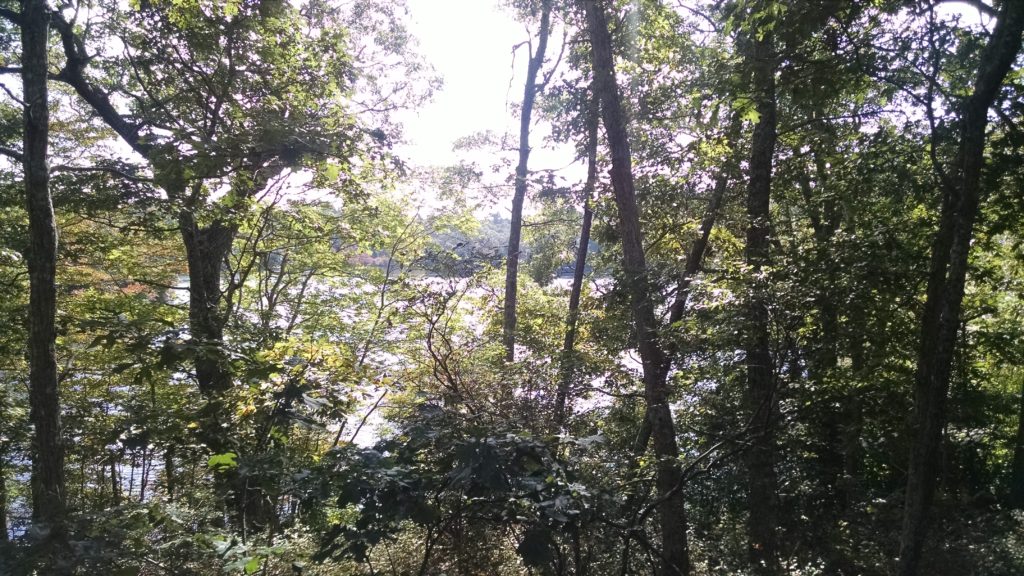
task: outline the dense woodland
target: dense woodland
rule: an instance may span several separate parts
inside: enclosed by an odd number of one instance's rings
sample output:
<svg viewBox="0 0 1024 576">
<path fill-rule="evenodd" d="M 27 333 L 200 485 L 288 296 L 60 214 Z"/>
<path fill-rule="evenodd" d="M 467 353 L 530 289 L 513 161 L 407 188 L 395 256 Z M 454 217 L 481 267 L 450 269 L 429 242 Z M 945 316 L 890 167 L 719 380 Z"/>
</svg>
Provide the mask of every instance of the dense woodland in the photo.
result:
<svg viewBox="0 0 1024 576">
<path fill-rule="evenodd" d="M 470 133 L 456 144 L 465 160 L 450 166 L 426 166 L 403 154 L 403 117 L 429 100 L 442 81 L 416 43 L 404 5 L 388 0 L 0 0 L 0 574 L 258 575 L 1024 575 L 1024 70 L 1021 57 L 1024 5 L 1021 0 L 505 0 L 499 8 L 525 28 L 510 95 L 512 134 Z M 573 150 L 578 161 L 568 172 L 538 162 L 539 149 Z"/>
</svg>

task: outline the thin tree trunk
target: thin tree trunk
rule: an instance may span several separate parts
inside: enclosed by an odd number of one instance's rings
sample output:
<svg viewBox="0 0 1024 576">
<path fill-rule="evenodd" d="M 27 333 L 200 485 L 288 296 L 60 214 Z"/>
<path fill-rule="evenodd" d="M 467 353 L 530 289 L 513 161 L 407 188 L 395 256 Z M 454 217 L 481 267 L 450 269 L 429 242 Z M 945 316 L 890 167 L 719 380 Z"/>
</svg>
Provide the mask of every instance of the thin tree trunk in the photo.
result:
<svg viewBox="0 0 1024 576">
<path fill-rule="evenodd" d="M 655 455 L 658 459 L 656 484 L 661 542 L 661 558 L 659 574 L 669 576 L 688 574 L 690 569 L 688 551 L 683 479 L 678 459 L 679 451 L 668 396 L 667 378 L 669 362 L 658 341 L 655 312 L 649 282 L 633 178 L 626 120 L 616 81 L 610 34 L 604 9 L 594 0 L 583 0 L 591 44 L 595 91 L 599 98 L 612 161 L 611 179 L 619 215 L 619 232 L 622 240 L 623 266 L 630 296 L 643 372 L 647 413 Z"/>
<path fill-rule="evenodd" d="M 709 204 L 701 223 L 700 234 L 691 247 L 676 289 L 676 296 L 670 308 L 669 327 L 673 327 L 684 318 L 693 280 L 701 268 L 708 250 L 710 236 L 724 200 L 732 173 L 736 168 L 735 155 L 724 161 L 724 165 L 716 180 Z M 629 466 L 632 470 L 647 447 L 651 433 L 650 424 L 645 415 L 634 441 L 633 450 L 633 463 Z M 727 136 L 730 149 L 736 144 L 742 124 L 740 116 L 735 114 Z M 670 357 L 678 353 L 678 346 L 672 340 L 666 343 Z"/>
<path fill-rule="evenodd" d="M 32 520 L 45 536 L 44 546 L 50 547 L 50 553 L 57 553 L 65 536 L 66 500 L 64 470 L 64 449 L 61 434 L 59 392 L 55 346 L 57 230 L 49 187 L 48 148 L 49 123 L 47 86 L 49 18 L 45 0 L 25 0 L 22 4 L 22 77 L 24 93 L 24 156 L 25 188 L 30 240 L 27 258 L 30 280 L 29 324 L 30 416 L 34 431 L 32 439 Z M 51 569 L 60 570 L 56 564 Z"/>
<path fill-rule="evenodd" d="M 135 485 L 136 465 L 136 459 L 134 455 L 130 459 L 130 465 L 127 496 L 126 496 L 129 501 L 131 500 Z"/>
<path fill-rule="evenodd" d="M 139 500 L 140 504 L 145 502 L 147 484 L 148 484 L 150 470 L 151 466 L 150 459 L 150 454 L 148 447 L 144 447 L 142 455 L 140 485 Z"/>
<path fill-rule="evenodd" d="M 921 322 L 921 344 L 915 380 L 915 402 L 911 421 L 912 445 L 908 468 L 903 524 L 900 542 L 898 572 L 900 576 L 918 575 L 927 526 L 927 518 L 934 496 L 941 433 L 945 425 L 945 408 L 958 330 L 971 242 L 979 205 L 988 112 L 1021 47 L 1021 35 L 1024 28 L 1024 2 L 1005 2 L 1001 5 L 993 33 L 981 56 L 979 70 L 972 95 L 964 102 L 960 128 L 960 149 L 950 176 L 954 179 L 944 190 L 940 227 L 934 239 L 926 302 Z"/>
<path fill-rule="evenodd" d="M 8 511 L 8 499 L 6 479 L 7 479 L 6 462 L 4 458 L 0 455 L 0 544 L 7 543 L 9 539 L 7 511 Z"/>
<path fill-rule="evenodd" d="M 169 502 L 175 502 L 177 483 L 175 455 L 175 449 L 173 445 L 166 449 L 164 463 L 165 483 Z"/>
<path fill-rule="evenodd" d="M 730 156 L 725 160 L 715 183 L 709 203 L 700 226 L 700 234 L 691 247 L 685 262 L 685 266 L 678 283 L 675 299 L 670 307 L 669 322 L 672 326 L 681 321 L 684 317 L 692 283 L 703 264 L 708 248 L 711 234 L 720 211 L 735 167 L 735 155 L 730 152 Z M 740 115 L 734 113 L 726 135 L 727 144 L 731 150 L 738 140 L 742 124 Z"/>
<path fill-rule="evenodd" d="M 575 343 L 577 334 L 578 312 L 585 271 L 593 217 L 591 203 L 597 180 L 597 137 L 599 118 L 599 104 L 595 96 L 588 111 L 587 142 L 587 159 L 588 173 L 584 189 L 584 209 L 576 257 L 573 281 L 571 289 L 565 336 L 562 352 L 559 387 L 557 391 L 555 407 L 555 423 L 560 427 L 564 425 L 567 414 L 567 401 L 576 366 Z"/>
<path fill-rule="evenodd" d="M 120 482 L 117 469 L 117 460 L 112 454 L 110 461 L 110 477 L 112 494 L 111 492 L 111 501 L 113 506 L 119 506 L 121 502 L 121 491 Z"/>
<path fill-rule="evenodd" d="M 815 335 L 807 369 L 807 380 L 819 390 L 828 390 L 830 379 L 838 366 L 839 313 L 835 294 L 836 268 L 832 261 L 832 243 L 840 224 L 836 196 L 829 192 L 829 179 L 825 160 L 819 152 L 818 143 L 811 145 L 810 153 L 814 166 L 814 186 L 807 172 L 800 173 L 797 179 L 804 198 L 814 237 L 814 261 L 823 271 L 823 284 L 817 287 L 814 299 L 818 315 L 818 331 Z M 846 390 L 840 390 L 834 400 L 823 403 L 822 414 L 812 424 L 820 443 L 816 453 L 818 476 L 817 484 L 822 495 L 815 508 L 817 521 L 830 528 L 810 536 L 809 542 L 825 560 L 825 573 L 840 574 L 845 560 L 837 543 L 843 540 L 842 535 L 836 533 L 837 521 L 846 510 L 848 499 L 846 492 L 847 484 L 844 478 L 847 428 L 855 425 L 858 397 Z M 825 112 L 812 110 L 812 116 L 825 117 Z M 802 379 L 798 373 L 794 379 Z"/>
<path fill-rule="evenodd" d="M 753 279 L 749 289 L 744 342 L 747 386 L 745 402 L 754 434 L 746 454 L 748 481 L 748 554 L 754 573 L 760 575 L 781 574 L 776 531 L 777 519 L 777 478 L 774 463 L 776 453 L 774 426 L 776 406 L 776 380 L 770 353 L 768 295 L 762 274 L 769 263 L 770 197 L 773 162 L 776 140 L 775 59 L 773 33 L 762 29 L 760 38 L 750 40 L 750 53 L 748 60 L 753 72 L 753 87 L 758 119 L 752 136 L 747 203 L 748 228 L 746 238 L 746 261 Z"/>
<path fill-rule="evenodd" d="M 541 19 L 538 32 L 537 47 L 529 60 L 521 110 L 519 144 L 519 158 L 516 170 L 509 239 L 507 251 L 503 330 L 503 340 L 506 351 L 506 361 L 511 362 L 515 360 L 516 321 L 518 274 L 522 226 L 522 212 L 528 186 L 528 163 L 531 150 L 529 140 L 534 105 L 537 94 L 540 88 L 537 79 L 540 70 L 543 65 L 550 31 L 551 0 L 543 0 L 541 6 Z"/>
</svg>

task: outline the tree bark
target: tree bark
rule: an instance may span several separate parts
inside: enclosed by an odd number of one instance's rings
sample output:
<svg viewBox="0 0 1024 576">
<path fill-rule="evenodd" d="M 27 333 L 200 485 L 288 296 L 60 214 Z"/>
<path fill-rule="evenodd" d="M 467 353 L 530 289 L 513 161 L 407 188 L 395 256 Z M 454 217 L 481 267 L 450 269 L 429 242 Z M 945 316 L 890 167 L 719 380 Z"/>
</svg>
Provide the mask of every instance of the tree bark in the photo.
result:
<svg viewBox="0 0 1024 576">
<path fill-rule="evenodd" d="M 752 277 L 746 309 L 746 325 L 744 343 L 747 381 L 745 401 L 753 436 L 745 456 L 748 479 L 748 553 L 754 574 L 773 575 L 782 573 L 778 551 L 777 530 L 777 478 L 774 464 L 776 448 L 775 443 L 776 382 L 770 350 L 768 299 L 767 287 L 762 276 L 769 262 L 770 240 L 770 198 L 774 152 L 777 138 L 776 127 L 775 62 L 773 33 L 762 29 L 759 38 L 751 39 L 747 60 L 753 72 L 752 80 L 758 118 L 753 130 L 747 194 L 746 262 Z"/>
<path fill-rule="evenodd" d="M 515 358 L 517 293 L 519 260 L 522 228 L 522 212 L 528 186 L 528 163 L 531 150 L 529 140 L 534 103 L 540 88 L 537 79 L 540 70 L 543 65 L 550 31 L 551 0 L 543 0 L 541 7 L 541 18 L 538 34 L 537 47 L 529 60 L 520 117 L 519 154 L 518 164 L 516 170 L 509 239 L 507 251 L 503 330 L 503 341 L 506 351 L 506 361 L 513 362 Z"/>
<path fill-rule="evenodd" d="M 177 463 L 175 457 L 176 448 L 172 445 L 165 450 L 164 467 L 165 481 L 165 485 L 169 502 L 174 502 L 176 497 L 177 489 L 177 475 L 176 467 Z"/>
<path fill-rule="evenodd" d="M 961 114 L 959 151 L 951 173 L 952 182 L 944 187 L 939 229 L 933 241 L 926 300 L 921 322 L 921 339 L 915 379 L 914 410 L 911 417 L 912 445 L 907 474 L 904 514 L 900 545 L 898 572 L 900 576 L 918 575 L 927 525 L 927 518 L 934 496 L 940 441 L 946 418 L 945 410 L 954 353 L 960 324 L 960 315 L 973 230 L 979 207 L 988 111 L 992 105 L 1021 47 L 1021 36 L 1024 29 L 1024 2 L 1003 2 L 999 10 L 994 31 L 982 53 L 973 92 L 962 105 Z"/>
<path fill-rule="evenodd" d="M 814 298 L 818 322 L 807 364 L 806 379 L 818 390 L 828 390 L 834 385 L 831 381 L 839 363 L 839 309 L 835 292 L 836 270 L 832 257 L 832 244 L 840 224 L 836 195 L 829 191 L 828 169 L 819 148 L 820 143 L 811 143 L 810 155 L 814 166 L 814 186 L 808 172 L 800 173 L 797 178 L 806 206 L 814 237 L 814 262 L 823 272 L 823 283 L 816 288 Z M 836 544 L 842 541 L 842 535 L 837 533 L 838 520 L 846 512 L 849 502 L 845 475 L 851 432 L 857 442 L 858 394 L 847 389 L 837 389 L 834 398 L 824 397 L 821 414 L 807 423 L 818 438 L 816 453 L 817 484 L 821 495 L 815 503 L 816 522 L 828 527 L 810 539 L 811 545 L 825 560 L 825 573 L 841 574 L 845 560 Z M 826 113 L 812 108 L 811 117 L 826 117 Z M 824 147 L 835 145 L 827 142 Z"/>
<path fill-rule="evenodd" d="M 179 227 L 187 257 L 189 280 L 189 328 L 196 348 L 194 361 L 198 388 L 208 400 L 228 390 L 231 386 L 232 378 L 223 344 L 223 333 L 226 320 L 222 305 L 222 291 L 221 280 L 224 264 L 235 236 L 235 229 L 218 221 L 204 227 L 199 226 L 192 211 L 184 210 L 179 215 Z"/>
<path fill-rule="evenodd" d="M 7 511 L 8 511 L 8 497 L 6 480 L 7 478 L 6 461 L 4 457 L 0 455 L 0 544 L 8 543 L 9 539 Z"/>
<path fill-rule="evenodd" d="M 40 566 L 50 574 L 67 574 L 70 569 L 66 555 L 66 498 L 64 468 L 64 450 L 60 419 L 60 404 L 55 345 L 57 230 L 49 187 L 48 146 L 49 128 L 48 85 L 49 14 L 44 0 L 25 0 L 22 4 L 22 78 L 25 102 L 23 160 L 30 241 L 26 257 L 30 281 L 28 353 L 29 360 L 30 418 L 33 426 L 31 491 L 32 495 L 32 521 L 39 538 Z"/>
<path fill-rule="evenodd" d="M 121 483 L 118 474 L 118 459 L 112 454 L 110 458 L 110 471 L 111 493 L 111 501 L 113 506 L 119 506 L 121 503 Z"/>
<path fill-rule="evenodd" d="M 577 334 L 578 312 L 582 289 L 593 217 L 591 202 L 596 187 L 597 177 L 597 143 L 599 116 L 599 104 L 595 96 L 588 111 L 587 138 L 587 177 L 584 187 L 584 208 L 569 304 L 560 370 L 560 381 L 556 396 L 555 415 L 555 422 L 561 429 L 566 419 L 567 401 L 576 366 L 575 349 L 575 342 Z"/>
<path fill-rule="evenodd" d="M 66 496 L 64 482 L 64 448 L 61 435 L 59 391 L 55 346 L 57 230 L 49 187 L 48 148 L 49 121 L 47 76 L 48 56 L 49 14 L 44 0 L 25 0 L 22 4 L 22 77 L 24 93 L 24 158 L 25 188 L 30 238 L 27 259 L 30 281 L 28 353 L 29 357 L 30 417 L 34 431 L 32 439 L 32 520 L 42 536 L 51 570 L 60 571 L 58 555 L 65 536 Z"/>
<path fill-rule="evenodd" d="M 640 356 L 642 361 L 647 415 L 655 454 L 658 460 L 656 486 L 662 550 L 659 574 L 669 576 L 688 574 L 690 569 L 688 551 L 683 479 L 679 461 L 679 452 L 668 395 L 667 379 L 669 362 L 658 341 L 655 312 L 649 282 L 631 164 L 631 154 L 626 126 L 626 119 L 616 81 L 610 33 L 604 9 L 594 0 L 583 0 L 590 40 L 595 92 L 600 100 L 602 116 L 611 155 L 611 179 L 619 216 L 619 231 L 622 243 L 624 272 L 630 297 Z"/>
</svg>

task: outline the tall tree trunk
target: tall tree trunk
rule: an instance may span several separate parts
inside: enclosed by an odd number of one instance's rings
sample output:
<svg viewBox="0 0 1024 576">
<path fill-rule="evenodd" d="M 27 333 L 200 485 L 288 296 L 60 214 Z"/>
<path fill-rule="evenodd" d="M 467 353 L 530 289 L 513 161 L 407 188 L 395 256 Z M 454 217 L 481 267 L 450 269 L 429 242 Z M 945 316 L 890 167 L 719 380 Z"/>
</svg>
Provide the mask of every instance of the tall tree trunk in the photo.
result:
<svg viewBox="0 0 1024 576">
<path fill-rule="evenodd" d="M 61 562 L 52 555 L 58 553 L 65 536 L 66 496 L 64 482 L 64 449 L 61 434 L 59 392 L 55 345 L 57 231 L 49 188 L 48 143 L 49 124 L 47 88 L 49 16 L 45 0 L 25 0 L 22 4 L 22 77 L 24 93 L 24 158 L 25 188 L 30 240 L 27 257 L 30 285 L 28 353 L 29 357 L 30 417 L 34 431 L 32 439 L 32 520 L 44 536 L 44 547 L 49 548 L 50 562 Z M 60 570 L 55 563 L 50 570 Z"/>
<path fill-rule="evenodd" d="M 531 150 L 529 140 L 534 105 L 537 94 L 540 88 L 537 79 L 540 70 L 543 65 L 550 31 L 551 0 L 542 0 L 541 16 L 536 49 L 529 59 L 521 110 L 519 144 L 519 158 L 516 170 L 509 239 L 507 251 L 503 330 L 503 341 L 506 351 L 506 361 L 511 362 L 515 360 L 516 321 L 518 277 L 522 224 L 522 212 L 528 186 L 528 163 Z"/>
<path fill-rule="evenodd" d="M 734 175 L 738 165 L 738 157 L 730 152 L 730 156 L 723 161 L 722 168 L 716 179 L 709 203 L 701 224 L 700 233 L 690 250 L 677 286 L 675 299 L 670 307 L 669 322 L 669 329 L 674 329 L 684 317 L 693 280 L 701 268 L 708 251 L 710 236 L 728 190 L 730 180 Z M 650 441 L 652 428 L 646 412 L 634 440 L 627 466 L 630 477 L 635 474 Z M 738 114 L 734 114 L 732 122 L 726 135 L 728 146 L 731 152 L 738 141 L 743 122 Z M 627 497 L 625 511 L 636 511 L 638 503 L 644 495 L 642 490 L 632 490 Z M 669 363 L 679 352 L 678 340 L 673 339 L 666 342 Z M 667 381 L 668 366 L 665 375 Z"/>
<path fill-rule="evenodd" d="M 927 518 L 934 495 L 941 433 L 945 425 L 945 408 L 964 292 L 970 246 L 979 205 L 988 112 L 1021 47 L 1021 36 L 1024 29 L 1024 2 L 1002 2 L 993 33 L 982 53 L 973 92 L 961 108 L 960 141 L 956 163 L 949 175 L 953 180 L 945 185 L 939 228 L 933 242 L 926 301 L 921 322 L 921 341 L 915 381 L 914 410 L 911 419 L 912 445 L 907 472 L 907 482 L 898 569 L 899 576 L 913 576 L 918 573 L 927 526 Z"/>
<path fill-rule="evenodd" d="M 569 304 L 565 335 L 562 352 L 559 387 L 557 391 L 555 407 L 555 422 L 560 427 L 565 424 L 568 397 L 576 366 L 575 349 L 575 342 L 577 334 L 578 312 L 585 271 L 593 217 L 591 203 L 597 180 L 597 143 L 599 116 L 599 104 L 596 97 L 593 97 L 588 112 L 587 139 L 587 177 L 584 187 L 584 208 Z"/>
<path fill-rule="evenodd" d="M 748 553 L 755 574 L 766 575 L 781 574 L 776 530 L 777 520 L 777 478 L 774 464 L 776 448 L 775 443 L 776 380 L 770 355 L 768 293 L 762 274 L 769 262 L 770 200 L 773 159 L 776 142 L 775 58 L 772 32 L 762 30 L 760 38 L 750 40 L 748 61 L 753 73 L 752 81 L 758 116 L 752 137 L 747 196 L 748 223 L 745 258 L 753 279 L 749 289 L 744 342 L 747 384 L 745 401 L 753 435 L 745 456 L 748 478 Z"/>
<path fill-rule="evenodd" d="M 669 362 L 658 341 L 657 327 L 640 226 L 639 212 L 635 192 L 625 115 L 616 82 L 610 32 L 604 10 L 595 0 L 583 0 L 591 44 L 595 91 L 599 98 L 612 161 L 611 179 L 619 216 L 619 231 L 622 243 L 624 272 L 629 292 L 642 365 L 648 421 L 655 454 L 658 459 L 656 485 L 662 549 L 659 574 L 670 576 L 689 574 L 689 565 L 683 479 L 678 459 L 679 452 L 668 395 L 667 379 Z"/>
</svg>

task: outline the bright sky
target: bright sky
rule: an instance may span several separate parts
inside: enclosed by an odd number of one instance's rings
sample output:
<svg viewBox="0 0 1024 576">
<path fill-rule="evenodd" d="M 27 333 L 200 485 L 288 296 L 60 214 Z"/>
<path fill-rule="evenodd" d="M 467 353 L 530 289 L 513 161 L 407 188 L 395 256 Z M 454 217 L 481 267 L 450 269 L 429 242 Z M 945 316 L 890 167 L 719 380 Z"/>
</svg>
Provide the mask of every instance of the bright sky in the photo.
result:
<svg viewBox="0 0 1024 576">
<path fill-rule="evenodd" d="M 411 33 L 419 40 L 421 52 L 443 77 L 444 85 L 435 95 L 433 100 L 405 121 L 411 159 L 418 164 L 452 164 L 456 158 L 450 145 L 457 138 L 488 129 L 502 134 L 514 123 L 506 103 L 518 100 L 515 82 L 509 90 L 512 77 L 512 47 L 528 38 L 526 29 L 498 7 L 494 0 L 408 0 Z"/>
<path fill-rule="evenodd" d="M 522 98 L 527 55 L 526 46 L 520 47 L 515 57 L 515 71 L 513 71 L 513 47 L 527 40 L 531 33 L 495 0 L 408 0 L 411 33 L 419 40 L 419 50 L 443 78 L 444 84 L 431 101 L 417 112 L 403 117 L 409 144 L 400 150 L 413 165 L 453 165 L 460 155 L 452 151 L 452 142 L 459 138 L 487 130 L 500 134 L 518 134 L 518 120 L 512 116 L 509 106 L 519 104 Z M 551 152 L 540 149 L 544 130 L 539 128 L 532 137 L 531 169 L 562 167 L 573 160 L 572 151 L 567 149 Z M 557 39 L 553 37 L 548 57 L 557 56 Z"/>
</svg>

